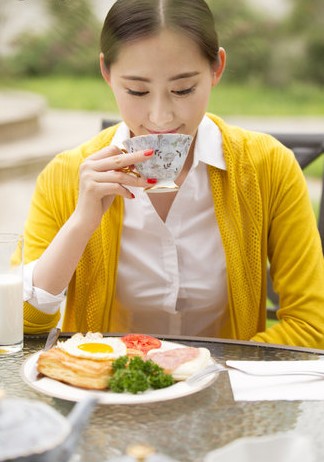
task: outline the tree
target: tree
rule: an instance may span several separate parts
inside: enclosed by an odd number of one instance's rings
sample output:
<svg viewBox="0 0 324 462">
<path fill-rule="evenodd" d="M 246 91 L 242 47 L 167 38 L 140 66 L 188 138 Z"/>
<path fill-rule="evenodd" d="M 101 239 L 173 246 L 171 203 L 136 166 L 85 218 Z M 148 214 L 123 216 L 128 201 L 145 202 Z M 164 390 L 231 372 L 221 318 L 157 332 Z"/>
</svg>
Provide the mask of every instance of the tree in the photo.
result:
<svg viewBox="0 0 324 462">
<path fill-rule="evenodd" d="M 288 20 L 286 26 L 288 39 L 294 42 L 296 47 L 296 57 L 294 65 L 294 71 L 297 77 L 319 84 L 324 84 L 324 33 L 324 4 L 323 0 L 294 0 L 293 9 L 291 15 Z"/>
<path fill-rule="evenodd" d="M 267 75 L 271 61 L 271 57 L 273 53 L 273 37 L 278 26 L 275 20 L 258 14 L 249 6 L 245 0 L 236 0 L 234 3 L 227 0 L 209 0 L 208 2 L 214 16 L 220 43 L 227 51 L 228 56 L 227 69 L 224 75 L 224 80 L 247 81 L 263 81 Z"/>
<path fill-rule="evenodd" d="M 46 32 L 41 34 L 28 32 L 21 35 L 16 42 L 17 51 L 13 56 L 11 61 L 16 73 L 28 75 L 61 74 L 76 74 L 81 75 L 98 73 L 99 38 L 100 30 L 100 25 L 91 8 L 88 0 L 46 0 L 45 4 L 52 20 L 50 28 Z"/>
</svg>

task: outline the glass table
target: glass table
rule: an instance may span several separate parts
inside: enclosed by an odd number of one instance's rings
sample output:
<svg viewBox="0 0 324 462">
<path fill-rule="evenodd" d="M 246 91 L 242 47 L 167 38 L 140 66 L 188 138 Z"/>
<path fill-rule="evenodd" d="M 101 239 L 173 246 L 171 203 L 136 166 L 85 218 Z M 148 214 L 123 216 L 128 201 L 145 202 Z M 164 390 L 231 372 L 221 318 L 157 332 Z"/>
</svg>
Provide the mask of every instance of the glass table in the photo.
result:
<svg viewBox="0 0 324 462">
<path fill-rule="evenodd" d="M 292 430 L 299 431 L 312 438 L 318 460 L 324 460 L 324 401 L 278 401 L 234 402 L 228 374 L 219 374 L 218 378 L 208 387 L 192 395 L 162 402 L 128 405 L 98 405 L 81 437 L 77 450 L 76 459 L 81 462 L 105 462 L 112 458 L 124 454 L 128 446 L 138 444 L 153 446 L 157 451 L 182 462 L 201 462 L 207 452 L 223 446 L 240 437 L 265 435 Z M 223 364 L 229 359 L 236 360 L 302 360 L 317 359 L 324 354 L 324 350 L 318 350 L 205 338 L 197 338 L 164 336 L 162 340 L 174 341 L 191 346 L 203 346 L 208 348 L 215 360 Z M 67 415 L 75 403 L 45 395 L 29 387 L 21 378 L 21 365 L 30 355 L 42 349 L 46 336 L 25 336 L 24 351 L 13 355 L 0 356 L 0 388 L 5 390 L 6 396 L 40 400 L 52 406 L 63 415 Z"/>
</svg>

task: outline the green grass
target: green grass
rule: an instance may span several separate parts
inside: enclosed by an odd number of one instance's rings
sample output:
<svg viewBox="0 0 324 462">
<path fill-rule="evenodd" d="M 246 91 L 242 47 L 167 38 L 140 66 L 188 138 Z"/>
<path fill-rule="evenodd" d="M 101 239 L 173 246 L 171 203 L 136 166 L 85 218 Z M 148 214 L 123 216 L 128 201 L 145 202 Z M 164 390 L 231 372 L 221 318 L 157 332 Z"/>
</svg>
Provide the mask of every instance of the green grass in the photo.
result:
<svg viewBox="0 0 324 462">
<path fill-rule="evenodd" d="M 260 85 L 254 85 L 230 84 L 223 81 L 212 91 L 208 110 L 222 116 L 238 115 L 251 116 L 324 116 L 324 92 L 318 87 L 307 85 L 293 84 L 284 90 L 277 88 L 264 87 Z M 118 110 L 114 97 L 110 89 L 99 74 L 98 77 L 86 77 L 76 78 L 72 76 L 53 76 L 4 80 L 0 80 L 0 89 L 17 89 L 35 92 L 44 96 L 50 107 L 63 109 L 96 111 L 117 114 Z M 321 177 L 323 170 L 323 156 L 304 171 L 307 176 Z"/>
<path fill-rule="evenodd" d="M 52 76 L 50 77 L 28 78 L 19 79 L 18 81 L 0 81 L 0 88 L 16 89 L 34 92 L 43 95 L 46 99 L 50 107 L 55 108 L 78 110 L 102 111 L 112 113 L 118 112 L 112 92 L 108 86 L 101 77 L 96 78 L 86 77 L 80 78 L 60 76 Z"/>
<path fill-rule="evenodd" d="M 293 84 L 285 89 L 265 87 L 257 85 L 230 84 L 224 81 L 217 87 L 213 89 L 208 110 L 222 116 L 235 115 L 266 116 L 324 116 L 324 92 L 318 87 L 307 85 Z M 101 77 L 87 77 L 77 78 L 70 76 L 48 76 L 50 77 L 22 78 L 18 80 L 0 81 L 0 88 L 13 88 L 36 92 L 45 96 L 49 105 L 54 108 L 92 110 L 116 113 L 117 107 L 112 93 Z"/>
<path fill-rule="evenodd" d="M 225 84 L 221 84 L 213 90 L 210 100 L 210 109 L 220 115 L 283 116 L 324 116 L 324 92 L 318 87 L 311 86 L 293 85 L 285 89 L 266 87 L 257 84 L 253 85 Z"/>
<path fill-rule="evenodd" d="M 266 327 L 268 328 L 273 326 L 274 325 L 278 323 L 278 320 L 268 319 L 267 319 L 266 323 Z"/>
<path fill-rule="evenodd" d="M 278 88 L 264 87 L 258 84 L 252 85 L 234 84 L 223 81 L 212 91 L 208 110 L 222 116 L 238 115 L 251 116 L 324 116 L 324 93 L 321 88 L 309 85 L 293 84 L 284 90 Z M 49 76 L 45 77 L 12 79 L 8 80 L 0 80 L 0 89 L 17 89 L 35 92 L 44 96 L 49 106 L 53 108 L 96 111 L 117 114 L 118 110 L 114 97 L 109 87 L 103 80 L 99 74 L 97 77 Z M 304 171 L 307 176 L 321 177 L 323 170 L 323 156 Z"/>
<path fill-rule="evenodd" d="M 220 83 L 218 87 L 214 88 L 211 94 L 208 110 L 222 116 L 238 115 L 251 116 L 324 116 L 324 93 L 321 88 L 309 85 L 293 84 L 284 90 L 277 88 L 265 87 L 258 85 L 229 84 L 224 81 Z M 9 80 L 0 80 L 0 89 L 19 89 L 39 93 L 45 97 L 50 107 L 63 109 L 96 111 L 117 114 L 118 110 L 114 97 L 109 87 L 103 80 L 99 74 L 97 77 L 49 76 L 45 77 L 13 79 Z M 304 171 L 307 176 L 321 177 L 323 170 L 323 158 L 320 158 Z"/>
<path fill-rule="evenodd" d="M 312 162 L 309 166 L 304 169 L 304 174 L 307 176 L 311 177 L 322 178 L 323 171 L 324 167 L 324 159 L 322 154 L 319 158 Z"/>
</svg>

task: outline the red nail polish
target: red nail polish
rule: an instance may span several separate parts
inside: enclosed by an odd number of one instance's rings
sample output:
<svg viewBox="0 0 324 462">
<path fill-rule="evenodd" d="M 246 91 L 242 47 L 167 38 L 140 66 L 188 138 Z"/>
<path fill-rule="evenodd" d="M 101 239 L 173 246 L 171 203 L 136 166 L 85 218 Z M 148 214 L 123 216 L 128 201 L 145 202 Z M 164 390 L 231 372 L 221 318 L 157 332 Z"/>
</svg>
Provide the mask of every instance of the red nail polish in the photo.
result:
<svg viewBox="0 0 324 462">
<path fill-rule="evenodd" d="M 149 150 L 145 150 L 144 153 L 145 156 L 150 156 L 154 154 L 154 150 L 152 149 L 147 149 Z"/>
<path fill-rule="evenodd" d="M 132 192 L 131 195 L 133 200 L 135 197 L 135 196 Z"/>
<path fill-rule="evenodd" d="M 146 182 L 149 184 L 155 184 L 157 183 L 157 179 L 155 178 L 150 178 L 146 179 Z"/>
</svg>

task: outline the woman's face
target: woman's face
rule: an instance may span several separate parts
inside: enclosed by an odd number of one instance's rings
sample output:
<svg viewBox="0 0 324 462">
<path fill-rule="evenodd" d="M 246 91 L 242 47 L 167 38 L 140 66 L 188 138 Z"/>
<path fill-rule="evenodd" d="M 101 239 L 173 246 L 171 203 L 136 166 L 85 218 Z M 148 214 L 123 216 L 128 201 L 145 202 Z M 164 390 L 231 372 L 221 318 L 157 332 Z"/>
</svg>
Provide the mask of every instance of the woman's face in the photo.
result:
<svg viewBox="0 0 324 462">
<path fill-rule="evenodd" d="M 211 88 L 219 82 L 225 63 L 225 51 L 220 49 L 220 65 L 211 65 L 193 40 L 180 33 L 167 30 L 163 30 L 157 35 L 124 44 L 121 48 L 116 61 L 111 65 L 109 71 L 105 66 L 101 54 L 101 69 L 103 77 L 112 89 L 122 118 L 135 136 L 153 133 L 170 133 L 177 132 L 195 136 L 199 124 L 206 111 Z"/>
</svg>

